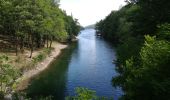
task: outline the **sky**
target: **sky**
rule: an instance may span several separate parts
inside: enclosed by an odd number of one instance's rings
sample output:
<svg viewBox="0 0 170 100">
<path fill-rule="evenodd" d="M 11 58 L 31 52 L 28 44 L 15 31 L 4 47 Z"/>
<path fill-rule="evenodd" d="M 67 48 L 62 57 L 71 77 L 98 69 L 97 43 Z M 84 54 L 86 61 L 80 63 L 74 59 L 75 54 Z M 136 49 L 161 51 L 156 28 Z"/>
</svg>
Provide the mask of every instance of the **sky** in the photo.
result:
<svg viewBox="0 0 170 100">
<path fill-rule="evenodd" d="M 103 19 L 114 10 L 117 10 L 124 5 L 125 5 L 125 4 L 124 0 L 60 0 L 60 8 L 66 11 L 67 14 L 70 15 L 72 14 L 74 18 L 78 19 L 79 23 L 83 26 L 85 26 L 89 25 L 94 24 L 102 19 Z"/>
</svg>

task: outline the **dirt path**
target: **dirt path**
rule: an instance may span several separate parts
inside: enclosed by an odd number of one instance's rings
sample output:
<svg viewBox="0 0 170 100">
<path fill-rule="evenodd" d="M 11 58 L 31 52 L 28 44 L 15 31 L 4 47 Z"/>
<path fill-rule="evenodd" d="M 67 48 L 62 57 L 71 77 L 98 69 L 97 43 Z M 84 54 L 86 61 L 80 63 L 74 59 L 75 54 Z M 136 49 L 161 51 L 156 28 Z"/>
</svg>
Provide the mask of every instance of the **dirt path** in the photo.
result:
<svg viewBox="0 0 170 100">
<path fill-rule="evenodd" d="M 32 77 L 38 74 L 42 71 L 46 69 L 51 62 L 60 54 L 61 50 L 67 47 L 67 45 L 65 45 L 58 43 L 53 43 L 53 46 L 54 50 L 52 50 L 51 54 L 47 57 L 41 62 L 36 65 L 35 68 L 32 69 L 26 72 L 24 72 L 24 73 L 20 78 L 16 80 L 18 83 L 17 87 L 16 88 L 17 92 L 18 91 L 26 89 L 31 79 L 31 77 Z"/>
</svg>

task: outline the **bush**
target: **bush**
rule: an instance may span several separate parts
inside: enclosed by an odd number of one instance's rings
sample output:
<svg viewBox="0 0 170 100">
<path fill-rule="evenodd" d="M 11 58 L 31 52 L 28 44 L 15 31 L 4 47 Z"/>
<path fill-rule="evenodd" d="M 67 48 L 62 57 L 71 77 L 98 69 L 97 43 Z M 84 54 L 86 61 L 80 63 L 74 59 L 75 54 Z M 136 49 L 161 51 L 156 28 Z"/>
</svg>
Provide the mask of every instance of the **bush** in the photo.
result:
<svg viewBox="0 0 170 100">
<path fill-rule="evenodd" d="M 125 66 L 122 67 L 122 74 L 113 79 L 114 85 L 118 85 L 122 87 L 125 93 L 124 98 L 123 100 L 168 100 L 170 97 L 170 75 L 169 73 L 170 69 L 169 64 L 170 66 L 170 42 L 163 40 L 157 40 L 156 37 L 145 36 L 146 40 L 145 39 L 145 43 L 140 52 L 139 61 L 138 59 L 139 65 L 134 64 L 136 63 L 134 58 L 127 60 Z"/>
<path fill-rule="evenodd" d="M 46 57 L 44 53 L 41 53 L 35 57 L 33 57 L 33 61 L 35 65 L 37 62 L 43 61 L 42 60 L 46 58 L 44 57 Z"/>
<path fill-rule="evenodd" d="M 4 92 L 2 91 L 0 91 L 0 100 L 3 100 L 4 98 Z"/>
<path fill-rule="evenodd" d="M 100 97 L 96 96 L 96 92 L 92 90 L 90 90 L 87 88 L 77 87 L 75 91 L 76 92 L 76 96 L 70 96 L 66 97 L 66 100 L 111 100 L 113 99 L 109 99 L 106 97 Z"/>
</svg>

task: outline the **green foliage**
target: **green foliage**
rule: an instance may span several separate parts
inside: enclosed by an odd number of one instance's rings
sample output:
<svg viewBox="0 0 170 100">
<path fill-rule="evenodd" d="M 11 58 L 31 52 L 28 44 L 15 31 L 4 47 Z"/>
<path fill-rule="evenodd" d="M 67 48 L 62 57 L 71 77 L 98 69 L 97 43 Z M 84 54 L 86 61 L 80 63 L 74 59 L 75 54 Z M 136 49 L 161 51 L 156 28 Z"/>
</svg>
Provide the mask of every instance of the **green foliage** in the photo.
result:
<svg viewBox="0 0 170 100">
<path fill-rule="evenodd" d="M 7 47 L 11 47 L 8 49 L 15 49 L 17 56 L 18 50 L 19 50 L 23 51 L 26 47 L 26 49 L 30 49 L 30 59 L 32 56 L 33 50 L 38 48 L 45 47 L 45 45 L 47 45 L 47 49 L 46 49 L 40 54 L 33 58 L 33 62 L 29 65 L 32 66 L 36 63 L 43 60 L 50 52 L 52 43 L 54 40 L 61 41 L 65 41 L 73 35 L 77 35 L 79 31 L 80 26 L 78 22 L 78 20 L 76 20 L 71 16 L 69 16 L 63 11 L 59 8 L 59 0 L 0 0 L 0 42 L 2 41 L 5 45 Z M 0 56 L 0 91 L 2 91 L 1 95 L 2 95 L 7 92 L 7 87 L 11 89 L 12 84 L 18 74 L 17 70 L 12 66 L 9 64 L 8 60 L 9 58 L 5 56 Z M 69 29 L 72 31 L 67 31 L 69 26 Z"/>
<path fill-rule="evenodd" d="M 138 58 L 142 43 L 141 40 L 137 39 L 139 38 L 129 37 L 129 39 L 127 39 L 124 43 L 120 44 L 117 48 L 117 58 L 118 56 L 117 62 L 119 62 L 119 64 L 123 65 L 127 62 L 125 62 L 126 60 L 132 58 L 130 57 L 135 57 L 137 59 Z"/>
<path fill-rule="evenodd" d="M 36 63 L 42 61 L 44 58 L 45 60 L 46 55 L 45 57 L 45 54 L 41 53 L 35 57 L 33 57 L 33 61 L 36 65 Z"/>
<path fill-rule="evenodd" d="M 30 48 L 31 52 L 30 57 L 32 56 L 32 53 L 34 49 L 38 48 L 43 47 L 46 45 L 50 48 L 53 40 L 61 41 L 65 41 L 73 35 L 77 35 L 80 30 L 79 31 L 80 26 L 77 20 L 76 19 L 74 20 L 72 16 L 69 16 L 64 13 L 59 7 L 59 6 L 55 0 L 5 0 L 1 0 L 0 5 L 0 39 L 10 44 L 14 47 L 16 51 L 16 56 L 17 54 L 19 46 L 21 50 L 25 48 Z M 67 31 L 70 30 L 72 31 Z"/>
<path fill-rule="evenodd" d="M 3 100 L 4 98 L 4 92 L 0 91 L 0 99 Z"/>
<path fill-rule="evenodd" d="M 139 65 L 136 65 L 133 58 L 126 61 L 126 62 L 125 66 L 123 66 L 121 75 L 113 79 L 114 85 L 117 85 L 122 86 L 126 94 L 124 96 L 125 100 L 150 100 L 165 100 L 169 99 L 169 97 L 170 91 L 169 93 L 170 86 L 170 82 L 169 77 L 170 77 L 169 73 L 170 55 L 170 42 L 169 42 L 162 40 L 156 40 L 156 37 L 151 37 L 147 35 L 145 38 L 146 39 L 145 43 L 140 52 L 140 60 Z"/>
<path fill-rule="evenodd" d="M 117 59 L 116 63 L 117 65 L 116 70 L 120 73 L 117 77 L 113 78 L 113 86 L 121 86 L 126 94 L 121 99 L 128 100 L 168 100 L 170 95 L 169 90 L 170 92 L 169 70 L 168 65 L 169 67 L 170 56 L 169 52 L 170 44 L 169 46 L 170 36 L 170 17 L 168 17 L 170 13 L 170 1 L 166 0 L 126 0 L 127 5 L 121 8 L 120 10 L 111 12 L 107 17 L 96 24 L 96 28 L 97 32 L 101 33 L 104 38 L 110 41 L 115 44 L 116 44 L 117 48 Z"/>
<path fill-rule="evenodd" d="M 90 90 L 87 88 L 77 87 L 76 90 L 76 96 L 70 96 L 66 97 L 66 100 L 111 100 L 113 99 L 109 99 L 105 97 L 100 97 L 96 96 L 96 92 L 92 90 Z"/>
<path fill-rule="evenodd" d="M 140 31 L 141 30 L 137 30 L 138 25 L 137 24 L 137 16 L 139 16 L 140 8 L 138 5 L 130 4 L 129 4 L 116 11 L 114 11 L 103 20 L 97 23 L 96 26 L 97 32 L 101 33 L 105 39 L 106 39 L 114 43 L 117 47 L 117 56 L 118 58 L 116 62 L 117 66 L 121 66 L 125 65 L 127 59 L 129 59 L 132 57 L 136 59 L 136 65 L 138 62 L 138 56 L 140 55 L 139 52 L 143 43 L 143 34 L 142 32 L 138 34 L 136 33 Z M 118 68 L 118 71 L 121 72 L 121 69 Z"/>
<path fill-rule="evenodd" d="M 50 96 L 46 97 L 40 97 L 39 100 L 53 100 L 52 97 L 53 96 Z"/>
<path fill-rule="evenodd" d="M 68 40 L 70 41 L 74 36 L 78 35 L 79 32 L 81 27 L 78 22 L 78 19 L 73 19 L 72 16 L 67 16 L 65 17 L 66 23 L 65 21 L 66 26 L 66 30 L 68 34 Z"/>
<path fill-rule="evenodd" d="M 132 15 L 137 12 L 139 8 L 138 6 L 129 4 L 129 5 L 124 6 L 123 8 L 118 11 L 113 11 L 103 20 L 102 20 L 96 24 L 96 30 L 103 35 L 104 38 L 112 42 L 117 43 L 121 43 L 125 41 L 130 37 L 131 38 L 133 33 L 135 32 L 132 31 L 133 27 L 132 29 L 133 24 L 134 24 L 132 19 L 137 15 Z"/>
<path fill-rule="evenodd" d="M 159 37 L 157 38 L 168 40 L 166 41 L 170 41 L 170 24 L 166 23 L 158 26 L 158 31 L 156 35 Z"/>
<path fill-rule="evenodd" d="M 76 92 L 77 96 L 73 97 L 68 97 L 65 99 L 70 100 L 95 100 L 97 97 L 95 91 L 90 90 L 86 88 L 82 88 L 78 87 L 77 89 L 76 87 Z"/>
<path fill-rule="evenodd" d="M 7 56 L 3 55 L 4 56 L 0 56 L 0 91 L 2 92 L 1 95 L 4 93 L 4 94 L 10 91 L 11 87 L 14 82 L 14 81 L 17 77 L 19 74 L 19 72 L 14 67 L 10 65 L 8 61 L 9 59 Z"/>
<path fill-rule="evenodd" d="M 45 59 L 47 55 L 49 55 L 51 52 L 51 48 L 44 48 L 43 52 L 42 52 L 35 57 L 32 58 L 34 63 L 35 64 Z"/>
</svg>

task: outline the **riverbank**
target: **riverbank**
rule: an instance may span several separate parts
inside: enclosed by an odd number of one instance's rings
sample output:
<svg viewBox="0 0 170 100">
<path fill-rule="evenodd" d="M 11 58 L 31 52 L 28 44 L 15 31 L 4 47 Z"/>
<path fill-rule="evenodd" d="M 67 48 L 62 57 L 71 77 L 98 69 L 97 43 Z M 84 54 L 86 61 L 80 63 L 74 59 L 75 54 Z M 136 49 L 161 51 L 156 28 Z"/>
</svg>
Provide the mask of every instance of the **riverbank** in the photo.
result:
<svg viewBox="0 0 170 100">
<path fill-rule="evenodd" d="M 25 89 L 26 89 L 29 84 L 30 81 L 33 76 L 37 75 L 41 72 L 47 68 L 48 68 L 48 67 L 53 60 L 62 52 L 60 51 L 68 46 L 60 43 L 58 43 L 54 42 L 52 47 L 54 48 L 51 52 L 45 59 L 40 62 L 37 63 L 34 68 L 24 72 L 22 76 L 16 80 L 16 86 L 14 86 L 16 91 L 21 91 Z"/>
<path fill-rule="evenodd" d="M 91 29 L 88 29 L 81 31 L 81 34 L 79 34 L 77 43 L 69 45 L 67 49 L 64 49 L 59 57 L 51 64 L 50 63 L 50 67 L 37 76 L 33 77 L 27 89 L 24 91 L 27 95 L 29 97 L 36 100 L 37 99 L 42 97 L 40 96 L 51 96 L 53 100 L 65 100 L 65 97 L 74 95 L 75 88 L 80 87 L 86 87 L 95 91 L 98 96 L 104 96 L 110 98 L 110 97 L 115 99 L 113 100 L 118 100 L 118 99 L 123 93 L 120 88 L 115 88 L 112 86 L 111 79 L 116 76 L 117 76 L 117 74 L 115 70 L 115 64 L 113 64 L 111 60 L 116 59 L 116 51 L 113 46 L 103 39 L 95 36 L 95 30 Z"/>
</svg>

